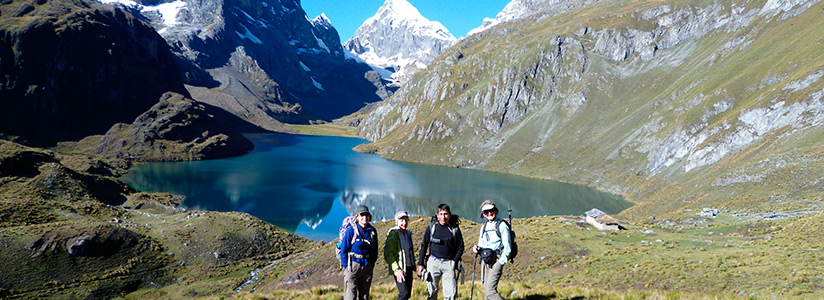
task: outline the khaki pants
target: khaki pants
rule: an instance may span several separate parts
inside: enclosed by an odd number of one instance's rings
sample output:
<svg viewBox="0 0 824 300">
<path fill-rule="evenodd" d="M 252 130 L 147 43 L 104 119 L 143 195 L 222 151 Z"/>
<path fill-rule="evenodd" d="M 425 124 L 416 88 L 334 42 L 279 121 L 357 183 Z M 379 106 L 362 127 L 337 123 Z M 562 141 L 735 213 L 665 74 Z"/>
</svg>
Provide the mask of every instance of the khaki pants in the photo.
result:
<svg viewBox="0 0 824 300">
<path fill-rule="evenodd" d="M 498 293 L 497 289 L 500 278 L 502 274 L 502 269 L 503 267 L 500 263 L 496 262 L 491 265 L 492 266 L 482 263 L 482 282 L 484 286 L 485 299 L 495 300 L 502 299 L 504 298 Z"/>
<path fill-rule="evenodd" d="M 374 265 L 371 265 L 364 267 L 359 263 L 352 261 L 348 265 L 344 272 L 344 280 L 345 286 L 343 296 L 343 300 L 369 299 L 369 290 L 370 290 Z"/>
<path fill-rule="evenodd" d="M 457 292 L 457 279 L 455 271 L 455 261 L 451 260 L 439 260 L 432 256 L 431 255 L 427 262 L 427 270 L 432 276 L 432 282 L 426 282 L 429 294 L 428 299 L 433 300 L 437 299 L 438 287 L 439 281 L 443 280 L 443 292 L 444 300 L 452 300 L 456 298 Z"/>
</svg>

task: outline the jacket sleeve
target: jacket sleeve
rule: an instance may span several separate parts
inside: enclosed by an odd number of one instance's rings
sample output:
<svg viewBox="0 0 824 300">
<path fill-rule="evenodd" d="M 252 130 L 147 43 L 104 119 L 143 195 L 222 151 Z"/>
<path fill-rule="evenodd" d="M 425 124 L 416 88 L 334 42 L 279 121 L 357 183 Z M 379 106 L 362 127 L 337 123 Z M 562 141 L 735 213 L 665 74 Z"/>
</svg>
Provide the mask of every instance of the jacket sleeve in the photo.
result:
<svg viewBox="0 0 824 300">
<path fill-rule="evenodd" d="M 460 260 L 464 252 L 465 248 L 464 242 L 461 230 L 458 228 L 456 231 L 456 238 L 458 241 L 458 249 L 456 253 L 456 256 L 453 258 L 456 262 Z"/>
<path fill-rule="evenodd" d="M 430 226 L 425 227 L 423 237 L 419 251 L 418 266 L 425 266 L 425 260 L 426 254 L 430 241 Z"/>
<path fill-rule="evenodd" d="M 399 236 L 397 231 L 393 229 L 390 229 L 387 235 L 386 240 L 384 246 L 384 257 L 387 264 L 389 268 L 390 273 L 394 273 L 394 271 L 399 269 L 403 269 L 401 265 L 399 255 L 401 246 Z"/>
<path fill-rule="evenodd" d="M 341 241 L 341 245 L 340 258 L 344 269 L 348 268 L 348 254 L 351 250 L 351 246 L 350 242 L 354 233 L 352 227 L 347 228 Z"/>
<path fill-rule="evenodd" d="M 508 261 L 511 252 L 510 235 L 510 229 L 507 223 L 501 222 L 499 229 L 500 229 L 501 237 L 503 248 L 499 261 L 501 265 L 505 265 Z"/>
</svg>

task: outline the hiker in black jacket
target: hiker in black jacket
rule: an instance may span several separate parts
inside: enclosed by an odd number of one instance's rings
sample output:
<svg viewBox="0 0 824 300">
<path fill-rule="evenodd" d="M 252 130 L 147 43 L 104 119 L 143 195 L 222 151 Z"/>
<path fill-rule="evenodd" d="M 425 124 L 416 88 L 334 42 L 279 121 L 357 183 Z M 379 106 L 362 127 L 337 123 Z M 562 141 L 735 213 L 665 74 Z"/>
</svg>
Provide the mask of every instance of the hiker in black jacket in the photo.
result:
<svg viewBox="0 0 824 300">
<path fill-rule="evenodd" d="M 456 222 L 451 222 L 452 214 L 449 205 L 441 204 L 438 208 L 437 218 L 438 222 L 430 225 L 425 231 L 421 245 L 417 269 L 419 277 L 423 275 L 429 292 L 429 299 L 437 299 L 438 285 L 443 278 L 443 294 L 445 300 L 455 299 L 457 292 L 457 271 L 464 248 L 463 236 Z M 426 255 L 429 250 L 429 256 Z"/>
</svg>

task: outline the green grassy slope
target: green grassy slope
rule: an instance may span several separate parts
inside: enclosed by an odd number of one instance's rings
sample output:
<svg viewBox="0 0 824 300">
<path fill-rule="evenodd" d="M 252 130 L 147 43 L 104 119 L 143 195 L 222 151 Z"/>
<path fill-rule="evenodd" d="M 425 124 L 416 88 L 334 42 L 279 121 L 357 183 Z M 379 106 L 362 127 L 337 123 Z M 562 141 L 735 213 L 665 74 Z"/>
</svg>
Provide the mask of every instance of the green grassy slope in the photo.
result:
<svg viewBox="0 0 824 300">
<path fill-rule="evenodd" d="M 598 231 L 577 217 L 536 217 L 513 220 L 519 237 L 520 253 L 514 262 L 506 266 L 500 290 L 511 299 L 745 299 L 774 299 L 778 298 L 815 299 L 822 297 L 822 266 L 813 262 L 821 260 L 821 215 L 806 215 L 791 220 L 755 221 L 739 213 L 723 212 L 713 219 L 681 223 L 678 227 L 626 223 L 628 231 Z M 339 299 L 342 291 L 342 274 L 337 270 L 333 242 L 323 246 L 283 260 L 262 269 L 261 280 L 234 297 L 265 299 Z M 375 270 L 372 298 L 391 299 L 396 292 L 381 255 Z M 460 299 L 469 298 L 473 257 L 468 252 L 463 258 L 467 277 L 460 287 Z M 479 224 L 465 220 L 461 225 L 467 247 L 476 243 Z M 410 225 L 414 240 L 418 241 L 428 221 L 425 217 L 414 217 Z M 425 297 L 425 286 L 417 279 L 413 287 L 415 298 Z M 482 298 L 482 287 L 476 278 L 475 298 Z M 390 226 L 389 221 L 375 224 L 383 233 Z"/>
<path fill-rule="evenodd" d="M 361 135 L 376 140 L 369 147 L 392 159 L 490 170 L 588 185 L 619 194 L 639 205 L 624 212 L 622 216 L 641 220 L 651 216 L 680 216 L 683 209 L 709 207 L 768 210 L 789 210 L 807 207 L 809 202 L 819 202 L 823 187 L 817 179 L 823 170 L 820 140 L 822 135 L 820 91 L 824 83 L 813 78 L 824 66 L 822 47 L 822 3 L 816 3 L 796 16 L 760 14 L 764 1 L 713 3 L 697 1 L 687 3 L 616 1 L 586 6 L 565 14 L 508 23 L 470 37 L 446 52 L 424 72 L 382 105 L 361 130 Z M 640 32 L 654 32 L 659 46 L 670 36 L 660 31 L 666 16 L 687 12 L 696 18 L 711 14 L 708 20 L 694 24 L 710 24 L 703 34 L 693 32 L 675 46 L 657 49 L 652 59 L 644 60 L 638 49 L 624 60 L 611 60 L 597 50 L 601 32 L 627 36 Z M 642 13 L 663 4 L 669 5 L 669 12 L 647 20 Z M 679 30 L 688 31 L 694 27 L 682 26 Z"/>
</svg>

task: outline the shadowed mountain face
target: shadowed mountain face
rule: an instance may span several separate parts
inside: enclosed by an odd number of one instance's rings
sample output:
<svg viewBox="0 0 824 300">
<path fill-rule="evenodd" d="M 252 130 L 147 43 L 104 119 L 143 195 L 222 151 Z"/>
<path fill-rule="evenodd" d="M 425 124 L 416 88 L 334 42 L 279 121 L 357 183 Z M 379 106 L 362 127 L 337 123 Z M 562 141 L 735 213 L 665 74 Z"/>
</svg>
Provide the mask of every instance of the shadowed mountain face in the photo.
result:
<svg viewBox="0 0 824 300">
<path fill-rule="evenodd" d="M 0 119 L 0 132 L 20 137 L 35 145 L 51 145 L 58 141 L 77 139 L 92 134 L 102 134 L 116 122 L 129 122 L 155 104 L 165 91 L 174 91 L 187 94 L 172 54 L 164 40 L 149 26 L 125 11 L 91 1 L 73 0 L 48 1 L 34 0 L 30 1 L 3 1 L 0 7 Z"/>
<path fill-rule="evenodd" d="M 194 99 L 224 108 L 261 127 L 281 131 L 266 118 L 280 121 L 304 123 L 314 119 L 331 120 L 354 112 L 371 102 L 380 101 L 393 93 L 368 65 L 346 57 L 337 32 L 328 19 L 323 15 L 313 19 L 308 18 L 297 0 L 229 1 L 187 1 L 101 1 L 106 2 L 122 2 L 118 6 L 126 8 L 146 18 L 166 40 L 178 57 L 187 84 L 210 88 L 211 92 L 201 90 L 192 92 Z M 228 94 L 232 101 L 225 101 Z"/>
<path fill-rule="evenodd" d="M 156 161 L 195 160 L 241 155 L 252 149 L 254 145 L 240 133 L 224 122 L 229 116 L 223 116 L 222 120 L 214 116 L 222 110 L 195 101 L 178 94 L 169 92 L 163 95 L 158 103 L 129 124 L 116 123 L 105 135 L 90 136 L 76 143 L 61 143 L 59 147 L 61 151 L 93 155 L 113 160 L 125 160 L 131 162 Z"/>
</svg>

